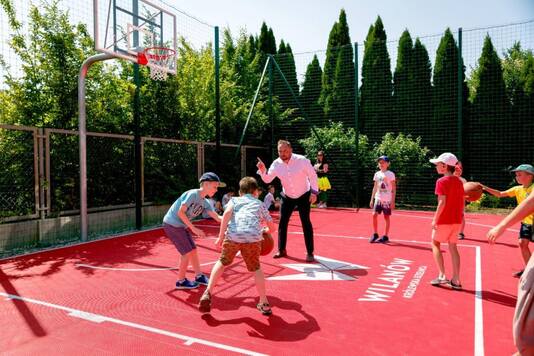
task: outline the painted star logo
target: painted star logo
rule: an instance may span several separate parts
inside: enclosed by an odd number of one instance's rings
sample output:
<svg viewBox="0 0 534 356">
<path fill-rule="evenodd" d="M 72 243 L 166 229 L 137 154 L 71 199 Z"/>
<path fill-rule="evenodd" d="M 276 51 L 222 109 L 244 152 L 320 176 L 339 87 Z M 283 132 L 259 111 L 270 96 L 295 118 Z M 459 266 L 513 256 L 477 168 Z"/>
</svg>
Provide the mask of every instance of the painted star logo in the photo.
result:
<svg viewBox="0 0 534 356">
<path fill-rule="evenodd" d="M 339 280 L 352 281 L 358 279 L 340 271 L 368 270 L 370 267 L 360 265 L 319 256 L 315 256 L 316 264 L 303 263 L 291 264 L 282 264 L 282 266 L 301 272 L 302 273 L 281 276 L 277 276 L 266 278 L 269 280 L 317 280 L 321 281 L 330 280 Z"/>
</svg>

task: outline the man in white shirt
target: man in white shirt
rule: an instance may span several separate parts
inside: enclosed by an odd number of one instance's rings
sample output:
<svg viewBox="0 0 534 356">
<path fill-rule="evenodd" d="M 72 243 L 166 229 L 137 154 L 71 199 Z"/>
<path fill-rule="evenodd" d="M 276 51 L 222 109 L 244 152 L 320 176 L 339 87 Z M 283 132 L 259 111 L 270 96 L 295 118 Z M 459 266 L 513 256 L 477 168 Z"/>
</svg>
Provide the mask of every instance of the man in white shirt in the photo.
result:
<svg viewBox="0 0 534 356">
<path fill-rule="evenodd" d="M 283 189 L 281 196 L 280 219 L 278 231 L 278 252 L 272 257 L 277 258 L 286 257 L 287 229 L 289 221 L 295 207 L 297 207 L 302 225 L 305 241 L 307 251 L 306 262 L 314 262 L 314 256 L 313 227 L 310 218 L 310 205 L 316 202 L 318 191 L 316 172 L 308 159 L 301 155 L 292 153 L 292 148 L 290 142 L 283 140 L 279 140 L 277 145 L 279 157 L 271 165 L 267 171 L 265 164 L 258 157 L 258 173 L 265 183 L 270 183 L 276 176 L 280 179 Z"/>
</svg>

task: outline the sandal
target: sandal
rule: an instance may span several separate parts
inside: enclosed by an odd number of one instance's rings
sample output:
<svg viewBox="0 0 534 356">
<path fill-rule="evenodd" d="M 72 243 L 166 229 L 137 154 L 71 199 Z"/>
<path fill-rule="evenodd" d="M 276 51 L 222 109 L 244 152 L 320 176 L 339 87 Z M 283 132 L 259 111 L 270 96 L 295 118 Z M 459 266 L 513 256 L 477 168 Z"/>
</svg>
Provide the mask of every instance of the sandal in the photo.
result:
<svg viewBox="0 0 534 356">
<path fill-rule="evenodd" d="M 261 303 L 257 304 L 257 309 L 264 315 L 271 315 L 272 313 L 272 311 L 269 303 Z"/>
<path fill-rule="evenodd" d="M 452 289 L 457 290 L 462 290 L 462 285 L 458 282 L 459 283 L 455 283 L 451 280 L 449 283 Z"/>
<path fill-rule="evenodd" d="M 203 313 L 209 313 L 211 309 L 211 297 L 210 293 L 206 291 L 202 296 L 200 299 L 198 307 L 199 311 Z"/>
</svg>

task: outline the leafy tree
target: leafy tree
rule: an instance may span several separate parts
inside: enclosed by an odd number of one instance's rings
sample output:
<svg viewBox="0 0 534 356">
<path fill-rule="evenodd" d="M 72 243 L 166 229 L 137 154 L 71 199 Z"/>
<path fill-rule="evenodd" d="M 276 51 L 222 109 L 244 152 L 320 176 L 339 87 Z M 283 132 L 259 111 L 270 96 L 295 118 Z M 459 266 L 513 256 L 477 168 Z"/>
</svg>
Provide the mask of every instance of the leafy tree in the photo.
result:
<svg viewBox="0 0 534 356">
<path fill-rule="evenodd" d="M 362 171 L 370 168 L 369 162 L 373 162 L 367 137 L 364 135 L 359 135 L 358 142 L 358 150 L 356 150 L 356 133 L 354 128 L 345 128 L 342 123 L 336 122 L 324 127 L 317 128 L 317 133 L 324 145 L 323 148 L 315 135 L 312 134 L 298 142 L 303 146 L 308 157 L 315 157 L 317 151 L 324 148 L 325 156 L 329 163 L 329 167 L 330 171 L 329 176 L 333 189 L 329 191 L 333 205 L 349 206 L 354 205 L 359 206 L 357 199 L 361 187 L 356 186 L 356 182 L 362 182 Z M 358 161 L 360 169 L 359 173 L 353 168 Z"/>
<path fill-rule="evenodd" d="M 519 128 L 522 133 L 521 135 L 514 135 L 514 141 L 512 145 L 515 151 L 512 158 L 517 162 L 534 162 L 534 157 L 531 147 L 532 146 L 531 139 L 534 135 L 534 101 L 534 56 L 531 49 L 523 50 L 519 42 L 516 42 L 512 47 L 505 52 L 502 62 L 503 74 L 507 95 L 511 107 L 509 125 Z"/>
<path fill-rule="evenodd" d="M 392 129 L 390 122 L 392 114 L 392 78 L 390 60 L 386 44 L 387 38 L 381 18 L 379 16 L 374 24 L 370 28 L 364 45 L 365 51 L 362 66 L 362 84 L 360 90 L 361 95 L 360 106 L 364 133 L 367 134 L 370 140 L 374 141 L 379 139 L 381 133 Z"/>
<path fill-rule="evenodd" d="M 397 201 L 401 204 L 423 204 L 435 203 L 435 197 L 433 193 L 434 178 L 428 175 L 432 168 L 428 160 L 429 153 L 429 149 L 422 145 L 421 137 L 413 138 L 411 135 L 387 133 L 382 138 L 380 144 L 374 147 L 372 155 L 376 158 L 382 155 L 387 155 L 391 161 L 391 170 L 395 172 L 397 183 Z"/>
</svg>

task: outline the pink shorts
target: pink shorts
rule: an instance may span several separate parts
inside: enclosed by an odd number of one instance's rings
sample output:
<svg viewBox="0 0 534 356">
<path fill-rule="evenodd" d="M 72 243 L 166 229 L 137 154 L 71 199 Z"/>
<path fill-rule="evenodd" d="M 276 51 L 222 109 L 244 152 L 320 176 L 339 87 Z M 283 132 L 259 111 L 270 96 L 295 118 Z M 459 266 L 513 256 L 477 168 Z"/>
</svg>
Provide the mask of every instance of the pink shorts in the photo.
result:
<svg viewBox="0 0 534 356">
<path fill-rule="evenodd" d="M 445 224 L 441 225 L 437 225 L 436 228 L 432 230 L 432 239 L 438 242 L 443 243 L 457 243 L 458 239 L 458 235 L 461 230 L 461 224 Z"/>
</svg>

